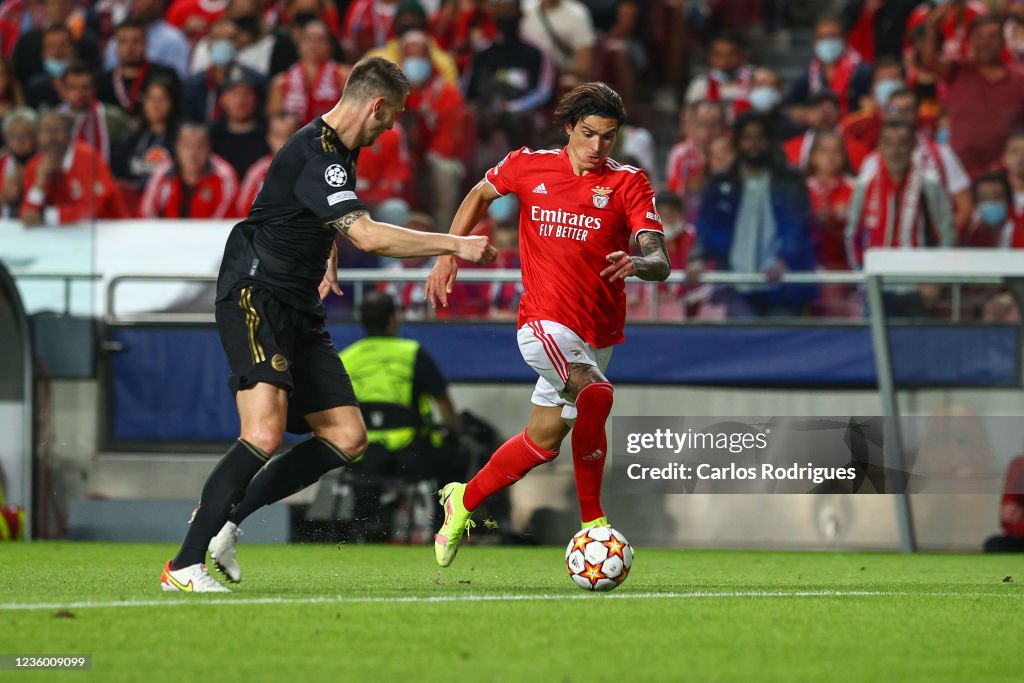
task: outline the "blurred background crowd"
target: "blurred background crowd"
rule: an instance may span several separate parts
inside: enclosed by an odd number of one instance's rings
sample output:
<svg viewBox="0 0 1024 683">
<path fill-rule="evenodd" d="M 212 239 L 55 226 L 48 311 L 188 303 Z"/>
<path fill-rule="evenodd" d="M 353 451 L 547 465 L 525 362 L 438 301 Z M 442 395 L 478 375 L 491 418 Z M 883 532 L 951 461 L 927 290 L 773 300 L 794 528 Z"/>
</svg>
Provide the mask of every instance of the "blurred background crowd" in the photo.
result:
<svg viewBox="0 0 1024 683">
<path fill-rule="evenodd" d="M 462 194 L 512 148 L 562 146 L 564 137 L 549 124 L 557 96 L 581 81 L 601 79 L 621 92 L 629 117 L 611 156 L 644 169 L 654 186 L 674 267 L 689 274 L 686 283 L 661 285 L 654 306 L 648 286 L 628 290 L 633 319 L 713 319 L 774 315 L 852 318 L 863 314 L 863 296 L 852 285 L 782 286 L 773 283 L 784 271 L 842 271 L 860 268 L 864 248 L 957 246 L 1019 248 L 1024 242 L 1024 0 L 173 0 L 4 0 L 0 5 L 0 212 L 29 226 L 124 218 L 233 218 L 245 216 L 274 154 L 294 131 L 336 103 L 351 65 L 365 54 L 381 55 L 400 64 L 414 86 L 399 124 L 359 155 L 357 190 L 376 218 L 420 230 L 446 231 Z M 521 290 L 517 283 L 461 284 L 444 316 L 513 317 Z M 512 196 L 493 203 L 483 225 L 502 253 L 495 267 L 517 268 L 518 205 Z M 904 316 L 929 317 L 948 313 L 949 294 L 934 285 L 894 293 L 888 303 Z M 1018 316 L 1007 291 L 977 288 L 963 299 L 971 316 L 1004 322 Z M 340 242 L 342 267 L 410 268 L 430 265 L 422 261 L 384 262 Z M 700 282 L 701 272 L 764 273 L 769 283 L 713 288 Z M 425 316 L 420 283 L 388 285 L 408 317 Z"/>
</svg>

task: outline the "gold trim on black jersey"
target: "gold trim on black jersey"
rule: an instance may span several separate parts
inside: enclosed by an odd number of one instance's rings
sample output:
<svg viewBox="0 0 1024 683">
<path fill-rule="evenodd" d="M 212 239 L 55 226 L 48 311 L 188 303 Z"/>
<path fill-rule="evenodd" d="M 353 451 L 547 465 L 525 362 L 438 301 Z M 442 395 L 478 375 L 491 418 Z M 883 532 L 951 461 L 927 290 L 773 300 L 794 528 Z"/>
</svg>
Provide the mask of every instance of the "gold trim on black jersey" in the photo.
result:
<svg viewBox="0 0 1024 683">
<path fill-rule="evenodd" d="M 259 315 L 252 303 L 252 286 L 246 286 L 241 291 L 239 302 L 239 307 L 246 313 L 246 323 L 248 332 L 250 352 L 254 364 L 260 363 L 266 360 L 264 349 L 257 338 L 257 333 L 261 320 Z"/>
<path fill-rule="evenodd" d="M 333 136 L 333 131 L 327 126 L 322 126 L 321 136 L 322 148 L 324 152 L 332 152 L 337 153 L 337 149 L 333 143 L 329 141 L 329 137 Z"/>
</svg>

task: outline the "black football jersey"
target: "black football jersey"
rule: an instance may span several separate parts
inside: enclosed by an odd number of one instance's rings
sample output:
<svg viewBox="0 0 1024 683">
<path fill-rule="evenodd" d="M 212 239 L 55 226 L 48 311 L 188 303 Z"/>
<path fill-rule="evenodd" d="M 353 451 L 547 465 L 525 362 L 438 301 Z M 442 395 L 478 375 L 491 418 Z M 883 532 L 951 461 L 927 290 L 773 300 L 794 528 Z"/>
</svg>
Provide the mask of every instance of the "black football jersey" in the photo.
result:
<svg viewBox="0 0 1024 683">
<path fill-rule="evenodd" d="M 345 147 L 333 129 L 318 117 L 293 135 L 274 157 L 262 187 L 250 208 L 248 217 L 233 228 L 227 241 L 218 279 L 217 300 L 226 299 L 238 282 L 255 282 L 265 287 L 284 302 L 299 309 L 320 315 L 325 314 L 317 292 L 336 232 L 330 223 L 352 212 L 366 208 L 356 194 L 356 162 L 359 150 Z"/>
</svg>

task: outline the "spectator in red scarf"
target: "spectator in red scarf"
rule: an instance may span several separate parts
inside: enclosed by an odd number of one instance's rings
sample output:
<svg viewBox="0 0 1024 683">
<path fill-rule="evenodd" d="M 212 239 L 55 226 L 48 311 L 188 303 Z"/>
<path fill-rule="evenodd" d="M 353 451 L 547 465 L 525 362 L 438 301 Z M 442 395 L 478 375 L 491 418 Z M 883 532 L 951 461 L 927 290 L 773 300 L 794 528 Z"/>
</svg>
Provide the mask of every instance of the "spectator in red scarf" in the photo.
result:
<svg viewBox="0 0 1024 683">
<path fill-rule="evenodd" d="M 848 213 L 845 234 L 848 259 L 853 267 L 859 268 L 863 262 L 864 250 L 873 247 L 922 248 L 936 246 L 953 246 L 956 237 L 951 204 L 936 172 L 914 166 L 913 155 L 916 144 L 916 131 L 908 123 L 893 121 L 884 124 L 879 141 L 879 163 L 869 170 L 866 164 L 856 182 Z M 913 291 L 902 291 L 886 295 L 886 309 L 896 315 L 916 317 L 929 316 L 937 303 L 933 288 L 918 288 Z"/>
<path fill-rule="evenodd" d="M 858 266 L 862 263 L 863 251 L 870 247 L 903 247 L 950 246 L 956 241 L 951 202 L 936 172 L 914 166 L 913 155 L 917 142 L 915 129 L 907 123 L 894 121 L 883 125 L 878 148 L 880 163 L 864 169 L 858 178 L 847 219 L 847 253 L 852 265 Z"/>
<path fill-rule="evenodd" d="M 331 59 L 332 53 L 332 38 L 326 25 L 322 21 L 314 20 L 306 23 L 302 30 L 298 45 L 299 61 L 285 72 L 274 77 L 271 82 L 266 111 L 271 115 L 286 112 L 296 117 L 303 125 L 317 116 L 330 110 L 339 99 L 349 72 L 350 68 Z"/>
<path fill-rule="evenodd" d="M 234 217 L 235 202 L 238 189 L 238 179 L 231 165 L 211 152 L 211 144 L 208 130 L 200 124 L 188 123 L 183 125 L 179 131 L 175 146 L 173 163 L 166 164 L 155 171 L 147 183 L 140 207 L 140 218 L 223 218 Z"/>
<path fill-rule="evenodd" d="M 871 67 L 857 51 L 848 45 L 841 21 L 836 18 L 827 17 L 817 20 L 814 31 L 814 56 L 806 72 L 794 81 L 786 98 L 786 103 L 791 106 L 798 106 L 808 101 L 810 95 L 823 90 L 829 90 L 838 95 L 840 114 L 845 115 L 860 108 L 862 98 L 868 95 L 872 78 Z"/>
<path fill-rule="evenodd" d="M 707 74 L 693 78 L 687 90 L 685 99 L 688 104 L 704 101 L 719 102 L 725 107 L 728 121 L 731 122 L 737 115 L 751 108 L 749 98 L 752 87 L 753 67 L 748 63 L 745 45 L 738 36 L 726 33 L 714 37 L 710 44 L 707 58 L 709 69 Z"/>
<path fill-rule="evenodd" d="M 891 121 L 902 122 L 912 126 L 917 132 L 917 144 L 914 150 L 914 163 L 916 167 L 937 173 L 953 203 L 954 211 L 954 219 L 959 235 L 967 227 L 974 209 L 971 193 L 971 180 L 956 154 L 948 144 L 935 141 L 919 126 L 919 102 L 913 90 L 905 89 L 896 92 L 891 97 L 889 103 L 882 111 L 882 120 L 886 122 Z M 878 163 L 878 153 L 874 152 L 865 159 L 865 166 Z"/>
<path fill-rule="evenodd" d="M 73 137 L 77 140 L 86 143 L 97 152 L 109 166 L 115 153 L 122 151 L 131 133 L 131 125 L 129 119 L 120 108 L 115 105 L 102 103 L 96 97 L 94 74 L 91 68 L 83 63 L 74 63 L 68 67 L 61 80 L 62 103 L 58 108 L 72 117 L 73 123 Z"/>
<path fill-rule="evenodd" d="M 976 176 L 999 163 L 1005 141 L 1012 131 L 1024 128 L 1024 71 L 1016 65 L 1004 63 L 1002 56 L 1004 45 L 1002 27 L 999 21 L 991 17 L 980 17 L 970 26 L 969 39 L 973 61 L 954 61 L 938 53 L 938 29 L 944 14 L 936 10 L 928 18 L 926 48 L 923 58 L 926 65 L 936 71 L 947 87 L 945 102 L 950 129 L 950 144 L 962 161 L 969 174 Z"/>
<path fill-rule="evenodd" d="M 38 152 L 26 166 L 24 183 L 25 193 L 21 208 L 21 220 L 29 226 L 45 223 L 51 225 L 72 223 L 86 220 L 124 218 L 129 216 L 121 195 L 108 166 L 92 148 L 72 137 L 73 120 L 60 111 L 51 111 L 41 117 L 38 130 Z"/>
<path fill-rule="evenodd" d="M 146 57 L 146 40 L 145 25 L 138 20 L 128 19 L 115 29 L 115 33 L 119 65 L 105 72 L 98 85 L 98 97 L 102 102 L 117 106 L 130 117 L 136 118 L 141 114 L 140 109 L 142 94 L 148 84 L 156 78 L 172 85 L 176 100 L 180 95 L 180 79 L 172 68 L 150 62 Z"/>
</svg>

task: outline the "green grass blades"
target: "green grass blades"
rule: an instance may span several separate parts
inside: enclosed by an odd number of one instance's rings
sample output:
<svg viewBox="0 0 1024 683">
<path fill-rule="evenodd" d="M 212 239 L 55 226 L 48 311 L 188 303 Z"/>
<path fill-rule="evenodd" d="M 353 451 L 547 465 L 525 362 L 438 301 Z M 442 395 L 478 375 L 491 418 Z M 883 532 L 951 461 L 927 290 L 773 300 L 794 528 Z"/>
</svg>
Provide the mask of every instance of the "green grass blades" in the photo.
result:
<svg viewBox="0 0 1024 683">
<path fill-rule="evenodd" d="M 175 549 L 159 545 L 79 543 L 0 544 L 0 653 L 93 654 L 92 673 L 32 672 L 33 680 L 65 680 L 72 675 L 99 681 L 389 681 L 555 681 L 572 683 L 654 681 L 1019 681 L 1024 635 L 1024 558 L 1013 556 L 917 555 L 850 553 L 716 552 L 638 549 L 632 572 L 623 586 L 608 594 L 588 594 L 575 587 L 565 573 L 563 548 L 465 546 L 452 568 L 438 570 L 429 547 L 355 546 L 239 546 L 245 579 L 230 596 L 163 594 L 158 583 L 161 567 Z M 0 671 L 0 681 L 19 675 Z"/>
</svg>

